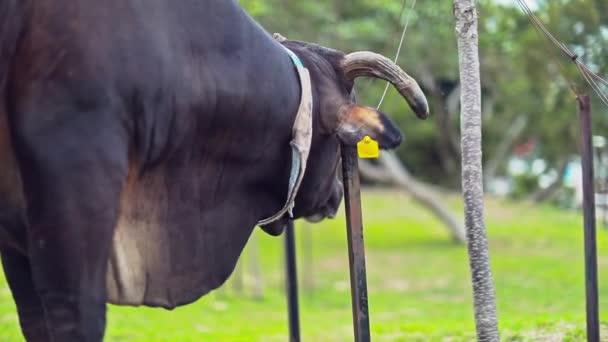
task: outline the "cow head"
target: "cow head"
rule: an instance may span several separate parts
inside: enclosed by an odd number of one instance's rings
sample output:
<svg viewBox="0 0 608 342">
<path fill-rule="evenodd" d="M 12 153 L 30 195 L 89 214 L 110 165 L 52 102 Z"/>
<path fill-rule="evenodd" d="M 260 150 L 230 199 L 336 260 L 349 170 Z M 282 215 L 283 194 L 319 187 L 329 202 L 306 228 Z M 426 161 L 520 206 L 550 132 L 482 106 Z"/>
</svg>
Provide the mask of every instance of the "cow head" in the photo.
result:
<svg viewBox="0 0 608 342">
<path fill-rule="evenodd" d="M 327 217 L 334 217 L 342 200 L 342 187 L 337 175 L 338 166 L 340 158 L 340 144 L 355 145 L 367 135 L 378 141 L 381 149 L 394 149 L 403 141 L 401 132 L 388 116 L 380 111 L 363 105 L 357 104 L 353 89 L 355 80 L 360 77 L 371 77 L 385 80 L 395 86 L 417 116 L 422 119 L 428 118 L 429 112 L 427 101 L 417 82 L 388 58 L 372 52 L 356 52 L 348 54 L 311 43 L 288 40 L 276 33 L 274 38 L 298 56 L 310 73 L 313 93 L 313 132 L 312 143 L 306 171 L 303 181 L 295 201 L 294 218 L 304 217 L 310 221 L 319 221 Z"/>
</svg>

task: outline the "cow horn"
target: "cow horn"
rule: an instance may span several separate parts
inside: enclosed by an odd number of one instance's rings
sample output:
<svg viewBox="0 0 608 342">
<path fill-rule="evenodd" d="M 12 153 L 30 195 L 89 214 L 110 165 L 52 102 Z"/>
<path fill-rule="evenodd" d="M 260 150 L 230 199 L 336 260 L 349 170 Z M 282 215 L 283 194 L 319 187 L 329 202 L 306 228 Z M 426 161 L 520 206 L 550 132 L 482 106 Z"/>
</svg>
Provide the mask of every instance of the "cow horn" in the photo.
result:
<svg viewBox="0 0 608 342">
<path fill-rule="evenodd" d="M 363 51 L 347 54 L 342 61 L 342 68 L 347 78 L 353 80 L 358 77 L 366 76 L 383 79 L 393 84 L 408 103 L 411 108 L 419 118 L 424 119 L 429 116 L 429 110 L 428 103 L 425 96 L 417 82 L 392 61 L 384 56 L 371 52 Z"/>
</svg>

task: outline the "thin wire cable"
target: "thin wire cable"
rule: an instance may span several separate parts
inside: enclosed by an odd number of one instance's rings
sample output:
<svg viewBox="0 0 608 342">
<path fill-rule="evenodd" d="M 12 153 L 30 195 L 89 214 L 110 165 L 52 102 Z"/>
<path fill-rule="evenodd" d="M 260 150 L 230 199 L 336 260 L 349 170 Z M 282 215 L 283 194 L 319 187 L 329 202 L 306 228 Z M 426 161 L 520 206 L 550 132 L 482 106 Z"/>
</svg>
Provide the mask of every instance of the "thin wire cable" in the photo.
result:
<svg viewBox="0 0 608 342">
<path fill-rule="evenodd" d="M 516 0 L 531 22 L 533 27 L 540 36 L 544 36 L 566 53 L 568 58 L 572 59 L 573 53 L 572 55 L 567 47 L 566 47 L 548 31 L 528 6 L 527 3 L 522 0 Z M 559 55 L 552 49 L 550 49 L 546 44 L 541 44 L 546 51 L 560 69 L 560 74 L 569 85 L 570 90 L 574 93 L 575 96 L 579 96 L 578 87 L 571 79 L 567 77 L 566 69 L 559 59 Z"/>
<path fill-rule="evenodd" d="M 397 32 L 401 31 L 401 19 L 404 15 L 407 3 L 407 0 L 403 0 L 400 8 L 397 23 L 396 23 L 394 31 Z M 366 82 L 361 88 L 361 93 L 365 93 L 373 82 L 374 80 L 373 78 L 369 78 Z"/>
<path fill-rule="evenodd" d="M 580 67 L 581 67 L 588 72 L 597 80 L 601 83 L 606 86 L 608 86 L 608 81 L 605 79 L 596 74 L 589 68 L 585 65 L 581 63 L 579 63 Z"/>
<path fill-rule="evenodd" d="M 579 56 L 571 51 L 565 44 L 560 41 L 550 32 L 533 12 L 524 0 L 517 0 L 517 2 L 533 24 L 537 32 L 541 33 L 562 51 L 575 65 L 585 80 L 606 106 L 608 106 L 608 95 L 602 90 L 602 86 L 598 84 L 599 81 L 604 87 L 608 87 L 608 81 L 594 72 L 580 60 Z M 559 59 L 555 57 L 551 49 L 551 56 L 554 57 L 561 70 L 562 75 L 570 85 L 570 87 L 575 94 L 579 96 L 576 85 L 566 76 L 565 69 L 559 60 Z"/>
<path fill-rule="evenodd" d="M 416 4 L 416 0 L 413 1 L 409 9 L 401 36 L 399 45 L 395 56 L 394 63 L 397 63 L 401 52 L 404 41 L 405 36 L 408 28 L 411 15 Z M 390 84 L 391 83 L 387 82 L 382 96 L 376 109 L 379 110 L 384 101 L 388 91 Z M 399 20 L 401 20 L 405 6 L 407 0 L 404 0 L 401 13 L 400 12 Z"/>
<path fill-rule="evenodd" d="M 567 46 L 562 43 L 550 33 L 543 24 L 533 12 L 524 0 L 517 0 L 520 5 L 526 13 L 539 29 L 556 45 L 566 52 L 566 53 L 571 59 L 574 55 L 567 47 Z"/>
<path fill-rule="evenodd" d="M 593 74 L 583 69 L 581 65 L 577 64 L 577 66 L 579 70 L 587 82 L 592 88 L 596 93 L 602 102 L 607 106 L 608 106 L 608 97 L 607 95 L 603 93 L 600 86 L 593 79 Z"/>
</svg>

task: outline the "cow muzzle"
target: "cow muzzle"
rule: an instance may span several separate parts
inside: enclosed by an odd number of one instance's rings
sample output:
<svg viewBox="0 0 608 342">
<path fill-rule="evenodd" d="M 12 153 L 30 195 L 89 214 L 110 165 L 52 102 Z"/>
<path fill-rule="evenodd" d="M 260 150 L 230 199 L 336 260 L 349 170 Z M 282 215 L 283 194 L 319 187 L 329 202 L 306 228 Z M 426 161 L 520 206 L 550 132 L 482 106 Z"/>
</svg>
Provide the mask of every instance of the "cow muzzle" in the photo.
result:
<svg viewBox="0 0 608 342">
<path fill-rule="evenodd" d="M 336 217 L 342 201 L 343 195 L 343 189 L 342 184 L 339 180 L 335 180 L 333 188 L 331 194 L 328 200 L 321 208 L 317 213 L 304 217 L 305 220 L 312 223 L 316 223 L 328 218 L 332 219 Z"/>
</svg>

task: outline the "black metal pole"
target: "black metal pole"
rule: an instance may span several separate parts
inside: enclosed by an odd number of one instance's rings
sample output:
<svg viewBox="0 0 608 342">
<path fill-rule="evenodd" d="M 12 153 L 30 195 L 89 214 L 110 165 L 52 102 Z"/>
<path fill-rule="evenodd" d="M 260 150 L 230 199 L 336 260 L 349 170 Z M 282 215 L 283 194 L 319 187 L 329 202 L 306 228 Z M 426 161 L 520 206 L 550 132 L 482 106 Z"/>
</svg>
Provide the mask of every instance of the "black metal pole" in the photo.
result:
<svg viewBox="0 0 608 342">
<path fill-rule="evenodd" d="M 590 98 L 586 95 L 577 96 L 578 110 L 581 126 L 581 146 L 583 190 L 584 226 L 586 297 L 587 337 L 587 341 L 594 342 L 600 342 L 599 323 L 598 293 L 597 256 L 596 233 L 595 201 L 592 136 L 591 109 Z"/>
<path fill-rule="evenodd" d="M 297 273 L 294 228 L 294 223 L 290 220 L 285 230 L 285 259 L 286 281 L 286 287 L 288 306 L 289 334 L 289 342 L 300 342 L 300 336 L 299 308 L 298 299 L 298 294 Z"/>
<path fill-rule="evenodd" d="M 344 185 L 346 215 L 351 289 L 354 330 L 355 342 L 369 342 L 371 338 L 370 335 L 370 325 L 369 321 L 365 258 L 364 248 L 359 174 L 358 165 L 358 160 L 356 148 L 342 145 L 342 165 Z"/>
</svg>

